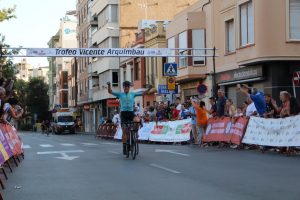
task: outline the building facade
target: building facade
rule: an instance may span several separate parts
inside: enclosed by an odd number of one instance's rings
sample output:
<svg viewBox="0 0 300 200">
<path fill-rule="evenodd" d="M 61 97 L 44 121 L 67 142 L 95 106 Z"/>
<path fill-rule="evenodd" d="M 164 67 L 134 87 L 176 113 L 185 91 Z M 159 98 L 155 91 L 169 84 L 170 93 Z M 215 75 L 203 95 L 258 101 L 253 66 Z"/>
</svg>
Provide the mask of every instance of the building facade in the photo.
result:
<svg viewBox="0 0 300 200">
<path fill-rule="evenodd" d="M 188 58 L 180 57 L 169 60 L 170 62 L 174 61 L 178 63 L 179 67 L 177 80 L 180 84 L 181 92 L 181 96 L 187 98 L 194 95 L 199 95 L 197 88 L 199 82 L 207 84 L 208 88 L 212 88 L 216 84 L 218 88 L 225 88 L 226 95 L 234 101 L 239 106 L 246 97 L 237 92 L 235 84 L 244 83 L 262 90 L 270 94 L 274 97 L 279 97 L 279 90 L 286 90 L 293 93 L 292 75 L 294 71 L 298 71 L 300 66 L 299 60 L 300 44 L 300 24 L 295 22 L 299 15 L 300 2 L 295 0 L 250 0 L 204 1 L 202 0 L 177 15 L 167 28 L 168 47 L 184 48 L 211 48 L 216 47 L 217 51 L 217 56 L 215 62 L 215 68 L 212 57 L 196 57 L 201 54 L 212 55 L 211 50 L 207 49 L 206 52 L 193 52 L 193 56 Z M 210 89 L 206 96 L 214 95 Z M 182 53 L 192 55 L 191 51 Z M 300 91 L 297 87 L 296 93 Z M 273 9 L 269 9 L 271 4 Z"/>
<path fill-rule="evenodd" d="M 29 75 L 28 71 L 31 67 L 29 63 L 27 62 L 26 58 L 23 58 L 19 64 L 18 62 L 18 73 L 16 75 L 17 79 L 26 81 L 27 83 L 29 80 Z"/>
</svg>

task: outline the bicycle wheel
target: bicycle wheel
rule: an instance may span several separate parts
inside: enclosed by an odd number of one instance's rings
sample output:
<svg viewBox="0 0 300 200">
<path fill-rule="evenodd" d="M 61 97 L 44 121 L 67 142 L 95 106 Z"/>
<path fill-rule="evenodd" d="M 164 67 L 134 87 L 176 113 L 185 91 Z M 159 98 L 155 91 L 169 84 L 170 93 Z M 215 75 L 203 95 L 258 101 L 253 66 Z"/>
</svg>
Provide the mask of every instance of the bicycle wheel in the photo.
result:
<svg viewBox="0 0 300 200">
<path fill-rule="evenodd" d="M 139 143 L 137 138 L 135 143 L 136 149 L 136 155 L 139 155 Z"/>
<path fill-rule="evenodd" d="M 137 144 L 135 134 L 131 134 L 132 138 L 132 142 L 131 145 L 132 143 L 131 148 L 132 148 L 131 151 L 131 155 L 133 160 L 135 160 L 137 154 L 137 150 L 136 145 Z"/>
</svg>

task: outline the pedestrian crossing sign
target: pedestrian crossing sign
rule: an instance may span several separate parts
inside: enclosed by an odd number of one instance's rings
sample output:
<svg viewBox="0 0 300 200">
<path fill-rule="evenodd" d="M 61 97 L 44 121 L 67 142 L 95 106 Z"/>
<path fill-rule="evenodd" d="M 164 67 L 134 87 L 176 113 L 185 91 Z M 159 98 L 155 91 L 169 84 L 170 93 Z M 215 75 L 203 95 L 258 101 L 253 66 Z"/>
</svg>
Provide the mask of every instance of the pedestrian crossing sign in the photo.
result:
<svg viewBox="0 0 300 200">
<path fill-rule="evenodd" d="M 164 66 L 164 76 L 177 76 L 177 64 L 175 63 L 165 63 Z"/>
</svg>

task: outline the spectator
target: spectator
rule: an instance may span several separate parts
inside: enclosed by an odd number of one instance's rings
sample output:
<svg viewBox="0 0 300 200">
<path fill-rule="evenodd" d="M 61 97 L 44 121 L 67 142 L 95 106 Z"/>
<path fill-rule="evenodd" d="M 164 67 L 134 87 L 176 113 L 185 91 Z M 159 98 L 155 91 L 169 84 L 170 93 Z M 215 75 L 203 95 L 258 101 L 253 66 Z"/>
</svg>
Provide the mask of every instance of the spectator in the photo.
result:
<svg viewBox="0 0 300 200">
<path fill-rule="evenodd" d="M 117 125 L 120 124 L 120 120 L 121 122 L 120 117 L 120 116 L 118 112 L 116 110 L 114 111 L 114 115 L 112 121 L 112 122 Z"/>
<path fill-rule="evenodd" d="M 240 117 L 244 115 L 243 112 L 243 111 L 242 107 L 237 107 L 236 114 L 235 112 L 235 117 Z"/>
<path fill-rule="evenodd" d="M 193 103 L 190 103 L 189 112 L 189 116 L 191 117 L 192 131 L 192 135 L 194 140 L 194 144 L 198 145 L 196 144 L 198 144 L 197 133 L 196 118 L 196 111 L 192 104 Z"/>
<path fill-rule="evenodd" d="M 150 106 L 148 110 L 149 118 L 150 121 L 156 121 L 156 115 L 155 108 L 152 106 Z"/>
<path fill-rule="evenodd" d="M 248 117 L 253 116 L 257 116 L 257 110 L 254 103 L 250 97 L 248 97 L 247 100 L 248 105 L 246 111 L 246 116 Z"/>
<path fill-rule="evenodd" d="M 182 106 L 180 97 L 177 97 L 175 102 L 175 106 L 177 110 L 181 111 L 182 110 Z"/>
<path fill-rule="evenodd" d="M 259 91 L 255 88 L 251 88 L 251 94 L 248 92 L 250 88 L 248 86 L 244 85 L 240 86 L 241 85 L 238 85 L 238 89 L 243 93 L 247 95 L 247 96 L 251 98 L 260 117 L 263 117 L 265 112 L 266 112 L 266 104 L 263 92 Z"/>
<path fill-rule="evenodd" d="M 164 120 L 166 115 L 165 112 L 164 106 L 165 105 L 161 104 L 157 107 L 156 117 L 156 121 L 163 121 Z"/>
<path fill-rule="evenodd" d="M 188 110 L 186 109 L 186 105 L 184 104 L 182 104 L 181 108 L 182 106 L 182 109 L 180 113 L 180 119 L 187 119 L 188 115 L 187 116 Z"/>
<path fill-rule="evenodd" d="M 281 91 L 280 94 L 280 99 L 282 103 L 282 104 L 279 108 L 277 105 L 275 100 L 273 100 L 271 101 L 273 106 L 274 106 L 276 113 L 278 113 L 280 117 L 285 117 L 290 116 L 290 94 L 286 91 Z"/>
<path fill-rule="evenodd" d="M 243 116 L 246 116 L 246 112 L 248 105 L 249 105 L 247 101 L 244 101 L 242 105 L 242 110 Z"/>
<path fill-rule="evenodd" d="M 264 115 L 265 118 L 273 118 L 275 113 L 275 111 L 274 107 L 271 102 L 272 100 L 271 95 L 269 94 L 265 94 L 266 107 L 266 111 Z"/>
<path fill-rule="evenodd" d="M 170 106 L 171 110 L 171 120 L 174 120 L 172 121 L 177 120 L 178 120 L 180 116 L 179 113 L 181 112 L 178 110 L 177 109 L 175 106 L 175 104 L 171 104 Z"/>
<path fill-rule="evenodd" d="M 4 121 L 8 123 L 10 123 L 12 119 L 18 119 L 22 117 L 23 113 L 23 109 L 21 109 L 21 111 L 17 113 L 14 108 L 15 108 L 16 105 L 17 107 L 18 101 L 16 98 L 9 98 L 7 103 L 5 103 L 4 108 Z"/>
<path fill-rule="evenodd" d="M 217 115 L 217 106 L 215 97 L 210 97 L 209 100 L 211 107 L 209 111 L 207 111 L 210 116 L 212 117 L 216 117 Z"/>
<path fill-rule="evenodd" d="M 225 112 L 225 107 L 227 98 L 225 97 L 225 93 L 223 89 L 219 89 L 218 92 L 217 108 L 217 116 L 220 117 L 224 116 Z"/>
<path fill-rule="evenodd" d="M 235 105 L 234 107 L 232 99 L 228 99 L 226 100 L 225 111 L 225 115 L 231 117 L 235 116 L 236 110 Z"/>
<path fill-rule="evenodd" d="M 200 102 L 200 107 L 196 102 L 196 100 L 193 100 L 192 103 L 196 111 L 197 127 L 197 134 L 198 132 L 197 139 L 197 143 L 200 144 L 201 144 L 202 140 L 202 135 L 204 134 L 208 119 L 206 110 L 205 106 L 205 102 L 201 101 Z"/>
</svg>

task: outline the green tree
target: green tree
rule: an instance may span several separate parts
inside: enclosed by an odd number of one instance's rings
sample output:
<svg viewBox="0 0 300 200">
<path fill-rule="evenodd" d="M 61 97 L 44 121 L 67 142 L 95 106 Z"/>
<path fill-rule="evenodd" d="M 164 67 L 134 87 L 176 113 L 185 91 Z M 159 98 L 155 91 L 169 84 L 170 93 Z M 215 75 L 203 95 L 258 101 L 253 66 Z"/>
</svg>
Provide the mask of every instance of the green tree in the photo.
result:
<svg viewBox="0 0 300 200">
<path fill-rule="evenodd" d="M 15 12 L 16 6 L 14 6 L 10 8 L 4 8 L 0 10 L 0 22 L 5 21 L 3 20 L 8 20 L 12 18 L 16 18 Z"/>
<path fill-rule="evenodd" d="M 48 107 L 49 103 L 49 97 L 47 93 L 48 91 L 48 85 L 44 82 L 43 78 L 31 78 L 26 88 L 26 105 L 33 118 L 36 113 L 39 120 L 40 118 L 41 120 L 46 119 L 49 117 Z"/>
<path fill-rule="evenodd" d="M 24 108 L 26 107 L 26 106 L 27 100 L 26 102 L 27 95 L 27 91 L 26 91 L 28 87 L 28 83 L 21 79 L 15 81 L 13 89 L 15 97 L 18 99 L 19 103 L 20 106 Z"/>
</svg>

